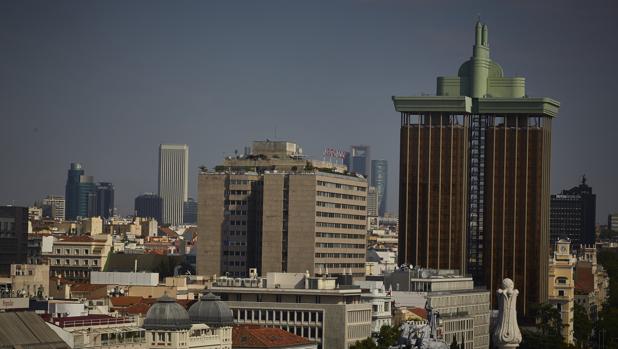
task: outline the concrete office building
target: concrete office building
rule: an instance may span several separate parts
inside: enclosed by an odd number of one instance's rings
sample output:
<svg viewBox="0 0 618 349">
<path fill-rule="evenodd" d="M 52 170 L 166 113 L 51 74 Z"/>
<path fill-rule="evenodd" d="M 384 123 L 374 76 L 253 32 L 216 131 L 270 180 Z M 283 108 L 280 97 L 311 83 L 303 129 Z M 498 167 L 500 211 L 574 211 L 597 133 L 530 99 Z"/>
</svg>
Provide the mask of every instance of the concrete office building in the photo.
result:
<svg viewBox="0 0 618 349">
<path fill-rule="evenodd" d="M 357 287 L 337 287 L 335 277 L 310 277 L 303 273 L 269 273 L 265 278 L 261 277 L 243 279 L 220 277 L 210 291 L 222 298 L 232 310 L 234 324 L 240 325 L 249 324 L 258 324 L 263 326 L 278 327 L 317 343 L 319 348 L 348 348 L 357 341 L 371 336 L 372 312 L 372 304 L 363 302 L 361 289 Z"/>
<path fill-rule="evenodd" d="M 57 220 L 65 220 L 65 197 L 61 196 L 48 195 L 47 197 L 42 200 L 43 217 L 52 219 Z"/>
<path fill-rule="evenodd" d="M 4 206 L 0 206 L 0 275 L 9 276 L 11 269 L 11 264 L 23 264 L 27 262 L 28 244 L 28 207 Z"/>
<path fill-rule="evenodd" d="M 399 270 L 384 276 L 384 284 L 387 289 L 392 289 L 391 296 L 398 306 L 423 308 L 429 306 L 439 313 L 442 321 L 443 335 L 446 343 L 452 343 L 454 339 L 465 348 L 484 349 L 489 348 L 490 336 L 489 332 L 490 316 L 490 292 L 484 289 L 474 288 L 474 282 L 472 278 L 458 275 L 454 270 L 407 269 Z"/>
<path fill-rule="evenodd" d="M 359 277 L 364 275 L 367 197 L 367 181 L 362 177 L 340 173 L 330 168 L 322 169 L 314 167 L 323 163 L 305 160 L 299 153 L 297 145 L 289 142 L 267 142 L 254 142 L 252 158 L 241 157 L 228 159 L 213 171 L 202 170 L 198 177 L 198 226 L 200 237 L 197 248 L 197 272 L 203 275 L 221 275 L 227 273 L 231 276 L 246 276 L 250 268 L 257 268 L 260 273 L 273 272 L 309 272 L 313 274 L 341 274 L 350 272 Z"/>
<path fill-rule="evenodd" d="M 596 214 L 596 195 L 592 193 L 592 188 L 586 184 L 586 180 L 584 176 L 580 185 L 551 196 L 551 212 L 550 221 L 551 243 L 553 247 L 559 239 L 569 239 L 575 250 L 582 244 L 589 245 L 594 244 L 596 240 L 595 226 Z"/>
<path fill-rule="evenodd" d="M 96 184 L 95 184 L 92 176 L 86 176 L 83 168 L 80 163 L 72 163 L 68 172 L 65 190 L 65 198 L 66 202 L 65 213 L 65 218 L 68 220 L 75 220 L 79 217 L 88 217 L 96 214 Z"/>
<path fill-rule="evenodd" d="M 383 217 L 385 215 L 387 207 L 388 178 L 388 164 L 386 160 L 371 160 L 371 186 L 375 187 L 377 191 L 378 201 L 378 210 L 379 216 Z"/>
<path fill-rule="evenodd" d="M 157 220 L 157 222 L 162 223 L 162 215 L 163 201 L 161 197 L 155 194 L 149 193 L 145 193 L 135 198 L 134 207 L 136 217 L 149 218 L 153 218 Z"/>
<path fill-rule="evenodd" d="M 618 231 L 618 213 L 613 213 L 615 214 L 609 214 L 608 217 L 608 229 L 612 230 L 613 231 Z"/>
<path fill-rule="evenodd" d="M 497 289 L 504 278 L 511 278 L 519 286 L 520 300 L 517 305 L 519 314 L 528 315 L 528 305 L 546 302 L 549 246 L 551 124 L 559 109 L 559 103 L 551 99 L 528 97 L 525 92 L 525 78 L 504 76 L 502 68 L 489 58 L 488 27 L 478 21 L 472 59 L 462 64 L 456 77 L 439 77 L 437 81 L 437 96 L 393 97 L 395 109 L 401 113 L 399 264 L 410 264 L 439 269 L 455 269 L 471 274 L 475 281 L 492 290 Z"/>
<path fill-rule="evenodd" d="M 367 195 L 367 215 L 371 217 L 377 217 L 379 213 L 379 196 L 376 187 L 371 186 L 368 188 Z"/>
<path fill-rule="evenodd" d="M 158 195 L 163 199 L 162 216 L 162 224 L 178 225 L 183 223 L 183 206 L 188 197 L 188 145 L 183 145 L 161 144 L 159 150 Z"/>
<path fill-rule="evenodd" d="M 114 187 L 112 183 L 106 182 L 101 182 L 97 184 L 96 191 L 96 216 L 103 217 L 101 218 L 108 219 L 114 215 Z"/>
</svg>

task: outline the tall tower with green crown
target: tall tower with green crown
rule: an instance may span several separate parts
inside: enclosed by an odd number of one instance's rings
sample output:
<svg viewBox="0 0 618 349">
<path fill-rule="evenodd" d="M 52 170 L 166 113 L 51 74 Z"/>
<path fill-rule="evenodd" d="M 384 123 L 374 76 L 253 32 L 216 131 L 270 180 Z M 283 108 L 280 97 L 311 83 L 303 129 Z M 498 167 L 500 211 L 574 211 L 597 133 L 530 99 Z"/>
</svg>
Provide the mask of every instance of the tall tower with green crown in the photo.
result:
<svg viewBox="0 0 618 349">
<path fill-rule="evenodd" d="M 487 26 L 479 21 L 475 27 L 475 40 L 472 57 L 460 66 L 457 77 L 437 77 L 437 96 L 393 97 L 395 108 L 401 115 L 400 154 L 400 207 L 399 262 L 428 268 L 457 269 L 474 277 L 476 283 L 492 290 L 497 289 L 504 278 L 511 278 L 520 288 L 519 311 L 526 315 L 530 305 L 547 301 L 547 284 L 549 245 L 551 122 L 558 115 L 559 103 L 551 98 L 531 98 L 526 95 L 524 77 L 505 77 L 501 66 L 490 58 Z"/>
</svg>

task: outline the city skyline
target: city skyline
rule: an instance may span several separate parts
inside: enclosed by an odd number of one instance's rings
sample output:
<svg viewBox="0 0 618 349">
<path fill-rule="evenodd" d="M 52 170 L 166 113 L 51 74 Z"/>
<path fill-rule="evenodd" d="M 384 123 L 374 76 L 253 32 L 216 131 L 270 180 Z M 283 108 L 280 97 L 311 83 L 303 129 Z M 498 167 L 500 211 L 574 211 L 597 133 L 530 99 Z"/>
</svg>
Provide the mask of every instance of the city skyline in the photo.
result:
<svg viewBox="0 0 618 349">
<path fill-rule="evenodd" d="M 398 160 L 397 149 L 398 118 L 392 115 L 389 96 L 431 93 L 435 74 L 454 75 L 459 58 L 469 54 L 466 31 L 481 8 L 480 3 L 429 5 L 421 9 L 413 3 L 399 2 L 391 4 L 359 3 L 349 7 L 332 4 L 285 4 L 263 3 L 237 15 L 228 4 L 202 4 L 169 12 L 166 4 L 158 3 L 126 5 L 129 11 L 118 3 L 57 6 L 38 2 L 36 6 L 47 10 L 31 11 L 33 4 L 2 4 L 2 29 L 7 35 L 1 39 L 9 49 L 0 61 L 5 76 L 0 85 L 8 103 L 0 107 L 0 112 L 8 121 L 8 135 L 0 141 L 5 150 L 3 160 L 16 164 L 0 174 L 0 196 L 4 203 L 27 205 L 50 194 L 63 194 L 67 165 L 80 161 L 89 172 L 114 183 L 118 210 L 122 215 L 132 212 L 133 199 L 142 192 L 155 192 L 157 161 L 155 147 L 161 143 L 186 143 L 193 149 L 189 167 L 189 196 L 195 197 L 198 165 L 214 166 L 223 154 L 242 147 L 250 140 L 278 137 L 303 144 L 307 153 L 316 159 L 327 144 L 343 148 L 350 144 L 370 144 L 373 158 L 383 158 L 392 164 L 389 176 L 389 208 L 397 207 Z M 614 164 L 603 159 L 603 149 L 611 149 L 611 136 L 617 125 L 611 114 L 611 98 L 607 98 L 615 72 L 612 68 L 618 51 L 612 37 L 616 5 L 610 2 L 585 11 L 587 23 L 574 26 L 567 23 L 582 23 L 579 16 L 585 5 L 577 2 L 483 6 L 482 19 L 493 28 L 491 42 L 498 61 L 514 70 L 510 74 L 530 77 L 531 95 L 547 95 L 565 102 L 553 129 L 551 193 L 557 193 L 585 174 L 598 195 L 596 222 L 604 224 L 608 213 L 618 211 L 618 189 L 613 183 Z M 300 109 L 295 107 L 308 96 L 319 103 Z M 44 153 L 51 142 L 64 151 Z M 572 53 L 580 49 L 598 53 L 584 56 Z M 582 123 L 580 119 L 593 117 L 600 121 Z M 574 86 L 597 86 L 588 91 Z M 243 24 L 233 29 L 227 21 Z M 259 6 L 261 16 L 250 15 Z M 150 134 L 137 142 L 135 135 Z M 35 169 L 45 167 L 44 177 Z M 542 14 L 551 10 L 552 19 Z M 243 55 L 245 48 L 253 54 Z M 285 26 L 288 32 L 276 30 Z"/>
</svg>

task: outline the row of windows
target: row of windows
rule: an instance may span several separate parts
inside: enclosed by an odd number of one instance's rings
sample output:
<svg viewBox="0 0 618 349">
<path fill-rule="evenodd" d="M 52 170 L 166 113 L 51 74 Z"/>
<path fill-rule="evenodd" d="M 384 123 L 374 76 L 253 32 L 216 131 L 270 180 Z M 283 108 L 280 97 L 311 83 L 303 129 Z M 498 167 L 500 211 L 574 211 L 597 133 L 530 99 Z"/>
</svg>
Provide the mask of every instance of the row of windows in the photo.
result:
<svg viewBox="0 0 618 349">
<path fill-rule="evenodd" d="M 329 238 L 335 238 L 356 239 L 363 239 L 367 238 L 365 234 L 356 234 L 338 233 L 334 233 L 316 232 L 316 237 Z"/>
<path fill-rule="evenodd" d="M 366 197 L 365 196 L 361 196 L 345 194 L 336 193 L 319 191 L 318 190 L 317 195 L 323 197 L 335 198 L 351 200 L 360 201 L 366 201 Z"/>
<path fill-rule="evenodd" d="M 362 263 L 315 263 L 315 267 L 319 269 L 320 268 L 324 269 L 327 268 L 364 268 L 366 264 Z M 363 276 L 365 274 L 362 274 L 358 276 Z M 357 276 L 355 273 L 354 276 Z"/>
<path fill-rule="evenodd" d="M 91 261 L 87 259 L 83 260 L 81 260 L 81 264 L 79 259 L 74 259 L 72 264 L 70 259 L 66 259 L 64 260 L 64 264 L 61 262 L 61 259 L 55 259 L 55 265 L 67 265 L 67 266 L 71 265 L 78 266 L 80 265 L 85 266 L 93 265 L 91 266 L 98 266 L 98 260 L 93 260 Z"/>
<path fill-rule="evenodd" d="M 235 231 L 233 230 L 228 232 L 228 234 L 231 236 L 246 236 L 247 232 L 245 231 Z"/>
<path fill-rule="evenodd" d="M 14 227 L 14 221 L 8 221 L 4 220 L 6 221 L 0 221 L 0 233 L 13 233 Z"/>
<path fill-rule="evenodd" d="M 249 184 L 254 181 L 245 180 L 235 179 L 230 179 L 229 182 L 229 184 L 234 185 L 245 185 Z"/>
<path fill-rule="evenodd" d="M 342 204 L 338 203 L 325 202 L 321 201 L 317 201 L 317 203 L 316 203 L 318 207 L 324 207 L 340 209 L 347 209 L 364 211 L 366 210 L 366 206 L 358 205 Z"/>
<path fill-rule="evenodd" d="M 247 211 L 245 210 L 232 210 L 228 211 L 230 215 L 247 215 Z"/>
<path fill-rule="evenodd" d="M 347 253 L 315 253 L 315 257 L 318 258 L 365 258 L 365 254 Z"/>
<path fill-rule="evenodd" d="M 245 190 L 225 190 L 224 195 L 228 196 L 229 195 L 247 195 L 249 191 Z"/>
<path fill-rule="evenodd" d="M 245 256 L 246 253 L 243 251 L 223 251 L 223 255 L 226 256 Z"/>
<path fill-rule="evenodd" d="M 245 266 L 245 261 L 223 261 L 223 265 L 225 266 L 229 266 L 231 267 L 236 266 L 238 267 Z"/>
<path fill-rule="evenodd" d="M 265 321 L 275 321 L 304 322 L 314 322 L 321 323 L 323 320 L 323 313 L 320 311 L 296 311 L 276 310 L 254 309 L 232 309 L 233 315 L 236 320 Z"/>
<path fill-rule="evenodd" d="M 349 229 L 366 230 L 366 225 L 350 224 L 339 223 L 321 222 L 316 222 L 316 226 L 319 227 L 339 228 L 342 229 Z"/>
<path fill-rule="evenodd" d="M 237 241 L 231 240 L 228 240 L 224 241 L 224 246 L 246 246 L 246 242 L 244 241 Z"/>
<path fill-rule="evenodd" d="M 366 188 L 361 186 L 357 186 L 349 185 L 338 183 L 322 181 L 317 181 L 317 185 L 332 188 L 343 189 L 348 190 L 352 190 L 365 192 Z"/>
<path fill-rule="evenodd" d="M 235 226 L 241 226 L 239 225 L 246 226 L 247 224 L 248 223 L 244 220 L 230 220 L 229 223 L 230 225 Z"/>
<path fill-rule="evenodd" d="M 247 200 L 225 200 L 224 203 L 226 205 L 246 205 L 248 204 Z"/>
<path fill-rule="evenodd" d="M 316 215 L 317 217 L 338 218 L 348 219 L 359 220 L 365 220 L 366 218 L 365 216 L 361 215 L 344 214 L 340 213 L 326 212 L 316 211 Z"/>
<path fill-rule="evenodd" d="M 367 246 L 364 244 L 360 244 L 340 243 L 321 243 L 319 242 L 315 244 L 315 246 L 321 248 L 363 248 L 363 249 Z"/>
<path fill-rule="evenodd" d="M 73 249 L 73 253 L 72 252 L 71 253 L 72 249 L 66 248 L 68 249 L 64 249 L 65 253 L 63 254 L 68 255 L 72 254 L 79 255 L 80 255 L 80 249 Z M 88 249 L 83 249 L 83 253 L 84 255 L 88 255 L 90 252 L 90 250 Z M 58 255 L 62 254 L 62 249 L 58 248 L 55 250 Z"/>
</svg>

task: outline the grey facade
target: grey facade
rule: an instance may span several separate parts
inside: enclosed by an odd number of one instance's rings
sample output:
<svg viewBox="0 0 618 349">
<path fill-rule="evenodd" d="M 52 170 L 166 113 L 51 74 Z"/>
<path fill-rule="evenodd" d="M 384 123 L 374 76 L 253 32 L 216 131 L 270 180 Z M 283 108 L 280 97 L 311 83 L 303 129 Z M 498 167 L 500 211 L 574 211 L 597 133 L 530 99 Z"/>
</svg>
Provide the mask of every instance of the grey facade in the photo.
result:
<svg viewBox="0 0 618 349">
<path fill-rule="evenodd" d="M 158 194 L 163 199 L 162 218 L 162 224 L 178 225 L 183 223 L 183 218 L 184 203 L 187 199 L 188 195 L 188 145 L 183 145 L 161 144 L 159 150 Z"/>
<path fill-rule="evenodd" d="M 348 170 L 351 172 L 357 173 L 362 175 L 369 179 L 371 172 L 370 146 L 366 145 L 352 145 L 350 153 L 346 154 L 345 162 L 348 167 Z"/>
<path fill-rule="evenodd" d="M 188 200 L 184 202 L 183 215 L 183 220 L 184 224 L 197 224 L 197 220 L 198 204 L 193 198 L 188 198 Z"/>
<path fill-rule="evenodd" d="M 97 183 L 96 194 L 96 216 L 98 216 L 106 219 L 112 217 L 114 214 L 114 187 L 112 183 L 105 182 Z"/>
<path fill-rule="evenodd" d="M 371 186 L 375 187 L 377 192 L 378 200 L 378 212 L 379 216 L 383 217 L 385 215 L 387 208 L 388 177 L 388 164 L 386 160 L 371 160 Z"/>
<path fill-rule="evenodd" d="M 156 219 L 159 224 L 162 224 L 162 213 L 163 201 L 161 197 L 155 194 L 149 193 L 145 193 L 135 198 L 134 207 L 136 217 L 152 218 Z"/>
<path fill-rule="evenodd" d="M 28 247 L 28 207 L 4 206 L 0 206 L 0 275 L 8 276 L 10 273 L 10 264 L 25 264 L 27 261 Z"/>
<path fill-rule="evenodd" d="M 596 239 L 595 229 L 596 209 L 596 195 L 592 193 L 592 188 L 587 185 L 584 177 L 581 184 L 570 189 L 564 190 L 559 194 L 551 195 L 551 214 L 550 221 L 551 241 L 552 247 L 560 239 L 569 239 L 573 248 L 578 249 L 580 244 L 591 245 L 595 243 Z"/>
</svg>

